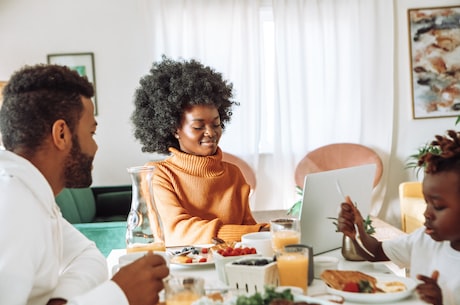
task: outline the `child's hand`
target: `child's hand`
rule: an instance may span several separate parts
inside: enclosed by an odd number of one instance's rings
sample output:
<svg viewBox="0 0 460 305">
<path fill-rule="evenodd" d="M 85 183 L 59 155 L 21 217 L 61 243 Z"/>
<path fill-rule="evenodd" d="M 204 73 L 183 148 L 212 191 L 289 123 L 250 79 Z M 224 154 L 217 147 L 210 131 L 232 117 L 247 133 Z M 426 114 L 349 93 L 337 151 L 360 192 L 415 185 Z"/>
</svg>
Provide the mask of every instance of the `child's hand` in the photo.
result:
<svg viewBox="0 0 460 305">
<path fill-rule="evenodd" d="M 351 200 L 349 196 L 346 196 L 346 202 L 341 203 L 341 208 L 338 219 L 338 230 L 353 239 L 355 239 L 356 234 L 355 225 L 354 227 L 355 222 L 358 226 L 363 226 L 363 219 L 358 209 L 354 205 Z"/>
<path fill-rule="evenodd" d="M 442 293 L 440 288 L 437 283 L 439 275 L 439 271 L 435 270 L 430 277 L 418 274 L 416 278 L 424 282 L 424 283 L 417 285 L 416 289 L 421 299 L 427 303 L 435 305 L 442 305 Z"/>
</svg>

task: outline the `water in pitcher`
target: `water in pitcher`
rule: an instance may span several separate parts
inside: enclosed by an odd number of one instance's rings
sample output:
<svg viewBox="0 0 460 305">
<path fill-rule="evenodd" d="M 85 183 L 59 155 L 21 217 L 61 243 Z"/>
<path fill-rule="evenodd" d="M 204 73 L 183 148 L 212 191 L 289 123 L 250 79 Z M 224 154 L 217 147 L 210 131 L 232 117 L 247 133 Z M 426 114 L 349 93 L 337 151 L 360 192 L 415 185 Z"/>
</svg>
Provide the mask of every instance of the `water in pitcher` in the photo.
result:
<svg viewBox="0 0 460 305">
<path fill-rule="evenodd" d="M 165 251 L 165 244 L 162 223 L 155 204 L 152 191 L 151 180 L 155 166 L 140 166 L 127 168 L 132 181 L 132 197 L 131 208 L 127 220 L 127 229 L 126 233 L 127 253 L 145 251 Z"/>
</svg>

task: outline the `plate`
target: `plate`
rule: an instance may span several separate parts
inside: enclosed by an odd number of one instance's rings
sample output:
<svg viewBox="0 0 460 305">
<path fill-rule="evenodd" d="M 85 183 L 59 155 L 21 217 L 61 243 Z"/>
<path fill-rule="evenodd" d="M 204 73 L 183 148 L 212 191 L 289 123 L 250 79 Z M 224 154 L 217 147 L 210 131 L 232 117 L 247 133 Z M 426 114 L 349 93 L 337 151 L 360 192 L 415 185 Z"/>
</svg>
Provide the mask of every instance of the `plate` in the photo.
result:
<svg viewBox="0 0 460 305">
<path fill-rule="evenodd" d="M 177 263 L 171 262 L 170 264 L 177 266 L 186 267 L 198 267 L 214 265 L 214 263 L 212 260 L 211 262 L 207 261 L 209 262 L 204 262 L 198 263 L 200 262 L 194 263 L 195 262 L 189 263 Z"/>
<path fill-rule="evenodd" d="M 179 261 L 174 261 L 174 258 L 171 258 L 170 263 L 170 264 L 178 266 L 190 267 L 205 266 L 213 265 L 214 263 L 213 256 L 209 247 L 193 246 L 190 247 L 186 247 L 177 249 L 172 251 L 176 253 L 177 253 L 181 251 L 190 249 L 191 248 L 196 250 L 182 257 L 183 260 L 187 259 L 191 259 L 194 260 L 190 263 L 183 262 Z M 198 261 L 203 258 L 206 258 L 206 262 L 200 262 Z M 202 253 L 204 248 L 208 250 L 206 253 Z"/>
<path fill-rule="evenodd" d="M 406 290 L 399 292 L 375 293 L 360 293 L 348 292 L 337 290 L 327 286 L 327 291 L 332 294 L 340 295 L 347 301 L 357 302 L 362 303 L 379 303 L 390 302 L 400 300 L 409 297 L 413 293 L 415 288 L 418 284 L 413 279 L 401 277 L 393 276 L 383 276 L 375 276 L 377 280 L 377 285 L 387 282 L 395 281 L 404 283 L 406 287 Z"/>
<path fill-rule="evenodd" d="M 322 299 L 314 297 L 307 296 L 300 294 L 294 294 L 294 301 L 297 302 L 307 302 L 312 304 L 327 305 L 336 305 L 339 303 L 333 303 L 327 300 Z"/>
</svg>

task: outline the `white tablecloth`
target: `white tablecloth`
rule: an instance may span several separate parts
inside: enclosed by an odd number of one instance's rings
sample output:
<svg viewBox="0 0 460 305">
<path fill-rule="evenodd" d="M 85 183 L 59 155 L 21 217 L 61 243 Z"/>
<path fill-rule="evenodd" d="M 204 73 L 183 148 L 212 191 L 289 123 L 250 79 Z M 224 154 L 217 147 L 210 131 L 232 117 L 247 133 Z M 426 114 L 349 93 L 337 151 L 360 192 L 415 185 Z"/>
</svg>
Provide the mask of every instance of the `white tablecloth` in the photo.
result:
<svg viewBox="0 0 460 305">
<path fill-rule="evenodd" d="M 319 255 L 322 256 L 333 256 L 339 258 L 339 270 L 358 270 L 367 273 L 387 275 L 405 276 L 405 270 L 399 268 L 394 264 L 390 262 L 381 262 L 377 263 L 365 262 L 353 262 L 343 259 L 339 249 Z M 216 270 L 213 264 L 203 266 L 185 267 L 172 264 L 170 267 L 170 272 L 175 275 L 196 276 L 204 278 L 206 283 L 205 285 L 207 290 L 228 288 L 226 284 L 221 282 L 218 278 Z M 326 293 L 326 285 L 320 280 L 314 279 L 313 283 L 308 288 L 308 295 L 313 296 Z M 118 257 L 126 253 L 125 249 L 116 249 L 111 252 L 107 258 L 107 261 L 110 273 L 112 269 L 118 262 Z M 412 297 L 396 302 L 391 302 L 391 304 L 410 305 L 419 305 L 426 304 L 418 299 L 415 292 Z M 345 302 L 344 305 L 363 305 L 357 303 Z"/>
</svg>

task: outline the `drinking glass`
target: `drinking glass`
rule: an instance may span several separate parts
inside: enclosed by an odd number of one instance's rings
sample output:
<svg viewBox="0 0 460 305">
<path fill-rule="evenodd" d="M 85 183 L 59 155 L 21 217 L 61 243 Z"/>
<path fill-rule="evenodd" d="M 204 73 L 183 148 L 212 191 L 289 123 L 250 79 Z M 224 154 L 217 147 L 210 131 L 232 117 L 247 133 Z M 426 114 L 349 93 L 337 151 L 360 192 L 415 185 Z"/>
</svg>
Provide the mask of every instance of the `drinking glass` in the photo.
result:
<svg viewBox="0 0 460 305">
<path fill-rule="evenodd" d="M 277 264 L 280 286 L 293 286 L 301 288 L 306 295 L 307 291 L 309 279 L 309 254 L 310 248 L 303 245 L 291 245 L 276 252 Z"/>
<path fill-rule="evenodd" d="M 204 282 L 204 278 L 194 277 L 176 277 L 170 276 L 163 280 L 164 285 L 165 297 L 165 301 L 166 305 L 189 305 L 196 301 L 205 295 Z"/>
<path fill-rule="evenodd" d="M 275 252 L 282 250 L 286 245 L 295 244 L 299 244 L 301 236 L 299 219 L 295 218 L 282 218 L 278 219 L 270 220 L 270 229 L 272 241 L 272 247 Z"/>
</svg>

